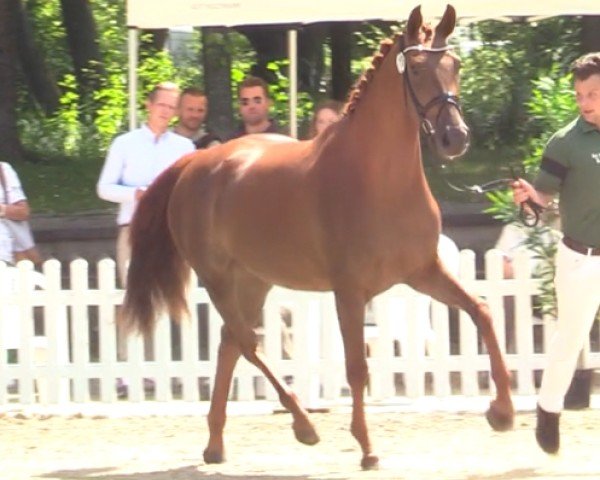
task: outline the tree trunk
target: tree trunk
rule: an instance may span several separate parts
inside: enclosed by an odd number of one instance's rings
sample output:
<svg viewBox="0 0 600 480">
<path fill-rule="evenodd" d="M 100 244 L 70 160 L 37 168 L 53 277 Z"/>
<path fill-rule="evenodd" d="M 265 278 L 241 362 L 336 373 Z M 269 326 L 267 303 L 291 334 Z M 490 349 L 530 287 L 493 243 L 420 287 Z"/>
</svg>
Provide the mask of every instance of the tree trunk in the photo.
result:
<svg viewBox="0 0 600 480">
<path fill-rule="evenodd" d="M 282 60 L 287 58 L 287 48 L 286 27 L 277 26 L 251 25 L 237 27 L 236 30 L 246 36 L 251 44 L 256 53 L 256 62 L 251 68 L 251 74 L 261 78 L 270 84 L 274 84 L 278 81 L 275 73 L 267 67 L 269 63 L 275 61 Z"/>
<path fill-rule="evenodd" d="M 64 24 L 67 35 L 67 41 L 73 62 L 80 92 L 83 97 L 89 97 L 94 91 L 100 87 L 104 71 L 95 22 L 89 0 L 61 0 L 61 7 Z"/>
<path fill-rule="evenodd" d="M 582 16 L 582 50 L 585 52 L 596 52 L 600 51 L 600 16 Z"/>
<path fill-rule="evenodd" d="M 328 30 L 325 24 L 318 24 L 314 25 L 307 25 L 299 30 L 298 39 L 298 88 L 300 91 L 307 92 L 314 98 L 318 96 L 322 86 L 324 67 L 324 53 L 323 46 L 326 40 Z M 330 92 L 325 92 L 329 96 Z"/>
<path fill-rule="evenodd" d="M 22 71 L 30 90 L 38 103 L 47 115 L 55 112 L 59 107 L 60 91 L 56 81 L 50 70 L 47 67 L 43 55 L 37 46 L 35 42 L 31 24 L 29 18 L 21 0 L 17 0 L 15 13 L 16 17 L 15 24 L 19 40 L 17 43 L 18 54 Z"/>
<path fill-rule="evenodd" d="M 205 27 L 201 28 L 202 36 L 202 59 L 204 75 L 204 87 L 209 101 L 208 122 L 211 129 L 222 138 L 226 137 L 234 128 L 232 101 L 231 68 L 231 49 L 227 29 L 222 27 Z"/>
<path fill-rule="evenodd" d="M 288 27 L 258 25 L 260 26 L 247 26 L 237 27 L 236 30 L 246 36 L 256 52 L 256 62 L 252 67 L 250 73 L 263 79 L 271 84 L 277 83 L 278 79 L 274 72 L 267 67 L 270 62 L 288 60 L 288 41 L 287 37 Z M 323 44 L 326 34 L 326 28 L 323 23 L 314 25 L 308 25 L 298 29 L 298 90 L 315 95 L 319 89 L 324 66 Z M 290 76 L 287 69 L 281 73 Z"/>
<path fill-rule="evenodd" d="M 13 163 L 24 159 L 24 150 L 19 138 L 17 127 L 17 115 L 16 111 L 17 99 L 17 74 L 16 67 L 18 63 L 17 48 L 16 12 L 18 7 L 18 0 L 2 0 L 0 4 L 0 160 Z"/>
<path fill-rule="evenodd" d="M 331 42 L 332 86 L 332 97 L 337 100 L 342 101 L 346 100 L 353 83 L 351 69 L 352 51 L 353 49 L 352 24 L 348 23 L 332 23 L 330 28 Z"/>
<path fill-rule="evenodd" d="M 151 30 L 143 30 L 141 35 L 140 54 L 142 56 L 152 55 L 157 52 L 162 51 L 165 47 L 166 42 L 169 36 L 169 29 L 153 29 Z"/>
</svg>

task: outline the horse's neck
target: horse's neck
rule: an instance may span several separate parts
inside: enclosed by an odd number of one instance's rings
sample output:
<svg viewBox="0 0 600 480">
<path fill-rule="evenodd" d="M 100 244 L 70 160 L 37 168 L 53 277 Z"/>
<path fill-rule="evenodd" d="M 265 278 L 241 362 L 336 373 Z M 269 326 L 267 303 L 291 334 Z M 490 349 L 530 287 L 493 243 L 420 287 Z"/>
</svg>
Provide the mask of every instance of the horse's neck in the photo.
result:
<svg viewBox="0 0 600 480">
<path fill-rule="evenodd" d="M 404 88 L 403 80 L 395 68 L 395 52 L 390 52 L 385 62 L 374 75 L 348 120 L 342 141 L 352 140 L 351 158 L 358 168 L 364 170 L 365 175 L 374 177 L 374 183 L 381 187 L 388 183 L 391 188 L 417 181 L 423 176 L 420 145 L 418 120 Z"/>
</svg>

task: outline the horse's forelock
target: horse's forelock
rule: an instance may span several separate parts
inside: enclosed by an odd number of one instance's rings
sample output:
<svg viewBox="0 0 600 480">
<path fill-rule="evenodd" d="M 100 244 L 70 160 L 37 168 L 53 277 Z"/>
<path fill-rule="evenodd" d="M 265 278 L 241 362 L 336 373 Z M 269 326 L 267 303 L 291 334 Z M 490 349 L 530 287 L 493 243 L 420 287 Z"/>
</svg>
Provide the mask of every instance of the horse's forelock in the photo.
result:
<svg viewBox="0 0 600 480">
<path fill-rule="evenodd" d="M 423 44 L 424 45 L 428 45 L 431 43 L 433 35 L 433 30 L 430 24 L 424 24 L 421 28 L 419 34 L 419 43 Z"/>
</svg>

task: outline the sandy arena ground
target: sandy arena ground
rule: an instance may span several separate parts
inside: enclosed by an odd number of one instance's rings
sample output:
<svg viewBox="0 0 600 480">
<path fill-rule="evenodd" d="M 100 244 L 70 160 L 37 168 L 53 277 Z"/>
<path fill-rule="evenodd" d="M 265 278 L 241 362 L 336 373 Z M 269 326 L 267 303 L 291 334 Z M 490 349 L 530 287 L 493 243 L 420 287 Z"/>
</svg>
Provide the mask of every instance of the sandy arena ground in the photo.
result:
<svg viewBox="0 0 600 480">
<path fill-rule="evenodd" d="M 312 417 L 322 441 L 311 448 L 295 442 L 290 426 L 291 417 L 286 413 L 230 417 L 226 429 L 227 462 L 220 465 L 203 465 L 202 452 L 207 440 L 205 416 L 174 416 L 124 417 L 6 413 L 0 416 L 0 478 L 7 480 L 47 479 L 74 480 L 94 479 L 105 480 L 323 480 L 327 479 L 486 480 L 585 480 L 600 479 L 600 409 L 564 412 L 562 419 L 562 450 L 559 456 L 547 456 L 537 446 L 533 437 L 534 413 L 530 411 L 518 413 L 513 431 L 502 433 L 492 432 L 481 414 L 467 413 L 400 412 L 372 411 L 368 415 L 375 451 L 380 455 L 381 465 L 378 471 L 362 472 L 359 467 L 360 455 L 358 447 L 348 430 L 350 418 L 347 409 L 340 408 L 326 413 L 313 413 Z"/>
</svg>

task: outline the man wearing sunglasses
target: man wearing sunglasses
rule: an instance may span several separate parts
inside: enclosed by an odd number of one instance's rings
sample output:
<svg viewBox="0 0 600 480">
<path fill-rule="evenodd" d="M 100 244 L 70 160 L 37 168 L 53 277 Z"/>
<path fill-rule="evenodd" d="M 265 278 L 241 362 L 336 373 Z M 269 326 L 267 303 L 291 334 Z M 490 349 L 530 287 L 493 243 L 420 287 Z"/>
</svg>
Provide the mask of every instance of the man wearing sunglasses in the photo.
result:
<svg viewBox="0 0 600 480">
<path fill-rule="evenodd" d="M 269 96 L 267 83 L 263 79 L 256 77 L 248 76 L 239 84 L 238 89 L 239 112 L 242 122 L 238 129 L 231 134 L 228 138 L 229 140 L 250 134 L 263 133 L 281 133 L 276 121 L 269 117 L 270 110 L 272 102 Z"/>
</svg>

